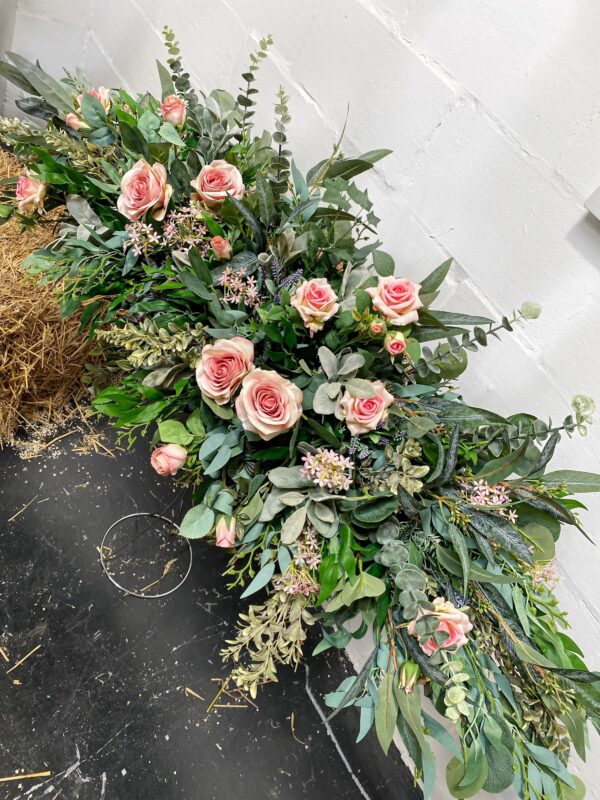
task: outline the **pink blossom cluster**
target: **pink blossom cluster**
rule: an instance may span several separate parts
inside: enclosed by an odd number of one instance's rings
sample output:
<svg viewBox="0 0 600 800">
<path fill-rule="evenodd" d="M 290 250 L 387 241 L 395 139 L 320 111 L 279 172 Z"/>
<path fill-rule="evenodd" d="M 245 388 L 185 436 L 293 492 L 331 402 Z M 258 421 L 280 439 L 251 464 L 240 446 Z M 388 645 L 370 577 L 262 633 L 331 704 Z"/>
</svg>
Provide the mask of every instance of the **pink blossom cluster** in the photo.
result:
<svg viewBox="0 0 600 800">
<path fill-rule="evenodd" d="M 316 453 L 303 456 L 304 465 L 301 471 L 302 476 L 311 480 L 318 486 L 334 491 L 347 491 L 350 487 L 352 482 L 350 472 L 353 466 L 351 460 L 330 449 L 319 448 Z"/>
<path fill-rule="evenodd" d="M 303 533 L 296 543 L 296 552 L 293 560 L 297 567 L 306 567 L 310 569 L 316 569 L 319 565 L 321 561 L 321 554 L 317 537 L 314 532 L 308 530 Z"/>
<path fill-rule="evenodd" d="M 208 250 L 209 244 L 204 238 L 208 235 L 208 230 L 201 216 L 202 210 L 197 203 L 192 202 L 189 206 L 182 207 L 177 211 L 170 212 L 166 220 L 163 232 L 163 239 L 166 246 L 187 250 L 194 246 L 203 254 Z"/>
<path fill-rule="evenodd" d="M 248 306 L 255 306 L 259 304 L 261 298 L 257 287 L 256 280 L 253 276 L 247 276 L 243 267 L 235 270 L 228 266 L 220 276 L 219 283 L 224 289 L 224 300 L 230 304 L 239 304 L 243 302 Z"/>
<path fill-rule="evenodd" d="M 470 504 L 482 506 L 505 506 L 511 504 L 508 485 L 504 483 L 500 483 L 490 484 L 484 480 L 478 480 L 471 482 L 462 479 L 460 484 L 464 494 Z M 507 517 L 512 524 L 516 523 L 517 519 L 517 512 L 513 509 L 508 510 L 505 508 L 501 507 L 495 509 L 499 515 Z"/>
<path fill-rule="evenodd" d="M 136 255 L 145 255 L 154 250 L 162 248 L 177 248 L 183 250 L 188 250 L 193 246 L 197 247 L 203 255 L 208 249 L 210 244 L 205 240 L 208 232 L 205 224 L 199 214 L 199 210 L 196 205 L 192 204 L 175 211 L 170 212 L 167 217 L 161 234 L 156 228 L 140 219 L 127 224 L 124 229 L 129 233 L 129 238 L 124 244 L 124 249 L 132 248 Z"/>
<path fill-rule="evenodd" d="M 288 570 L 285 575 L 280 576 L 274 580 L 275 588 L 282 591 L 290 595 L 300 595 L 308 597 L 319 592 L 320 585 L 311 578 L 309 574 L 303 571 L 297 572 L 294 570 Z"/>
<path fill-rule="evenodd" d="M 148 254 L 150 252 L 163 246 L 163 239 L 156 229 L 151 225 L 140 220 L 130 223 L 125 226 L 125 230 L 129 233 L 129 238 L 124 242 L 123 249 L 125 250 L 131 248 L 136 255 Z"/>
</svg>

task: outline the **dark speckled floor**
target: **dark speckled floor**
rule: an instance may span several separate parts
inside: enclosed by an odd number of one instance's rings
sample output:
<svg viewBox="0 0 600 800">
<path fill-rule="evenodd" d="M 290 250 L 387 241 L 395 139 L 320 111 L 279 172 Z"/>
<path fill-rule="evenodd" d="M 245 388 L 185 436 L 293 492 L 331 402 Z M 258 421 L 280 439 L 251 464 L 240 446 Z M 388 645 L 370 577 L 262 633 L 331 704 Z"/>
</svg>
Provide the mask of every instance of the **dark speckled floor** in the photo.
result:
<svg viewBox="0 0 600 800">
<path fill-rule="evenodd" d="M 24 462 L 8 449 L 0 453 L 0 644 L 11 658 L 8 665 L 0 657 L 0 777 L 51 769 L 52 777 L 0 784 L 0 800 L 23 798 L 64 800 L 190 800 L 368 798 L 375 800 L 418 798 L 409 774 L 396 754 L 386 760 L 371 733 L 358 747 L 354 742 L 357 720 L 352 711 L 338 716 L 332 726 L 343 757 L 323 725 L 314 702 L 322 706 L 322 694 L 336 687 L 348 667 L 342 655 L 329 653 L 310 660 L 310 672 L 283 671 L 278 684 L 264 688 L 258 699 L 259 709 L 221 709 L 207 715 L 207 703 L 185 694 L 186 686 L 210 700 L 216 687 L 211 679 L 225 674 L 218 653 L 245 602 L 226 590 L 220 572 L 226 560 L 224 554 L 201 543 L 194 544 L 193 570 L 182 588 L 163 600 L 144 600 L 122 595 L 102 573 L 96 549 L 106 529 L 115 519 L 134 510 L 161 511 L 174 499 L 172 482 L 158 478 L 147 465 L 147 446 L 142 442 L 134 451 L 120 454 L 117 460 L 97 455 L 81 456 L 64 449 Z M 42 647 L 9 675 L 6 669 L 40 643 Z M 37 499 L 11 523 L 7 520 L 36 495 Z M 178 503 L 170 513 L 179 514 Z"/>
</svg>

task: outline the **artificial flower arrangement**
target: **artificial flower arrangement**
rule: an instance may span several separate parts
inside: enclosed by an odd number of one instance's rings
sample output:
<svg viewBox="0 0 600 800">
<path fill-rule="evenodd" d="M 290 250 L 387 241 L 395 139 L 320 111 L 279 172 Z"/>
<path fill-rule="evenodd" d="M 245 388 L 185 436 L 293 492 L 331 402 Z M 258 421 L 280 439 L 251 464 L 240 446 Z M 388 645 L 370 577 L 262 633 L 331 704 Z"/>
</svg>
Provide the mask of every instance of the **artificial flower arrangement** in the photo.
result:
<svg viewBox="0 0 600 800">
<path fill-rule="evenodd" d="M 60 286 L 64 314 L 82 309 L 82 323 L 103 347 L 111 380 L 93 399 L 94 406 L 131 437 L 149 434 L 155 447 L 150 461 L 156 470 L 192 486 L 194 503 L 181 522 L 181 537 L 209 538 L 232 553 L 225 577 L 247 597 L 262 593 L 239 617 L 239 629 L 222 650 L 236 684 L 256 696 L 258 686 L 276 679 L 279 665 L 299 665 L 310 627 L 318 623 L 323 634 L 313 653 L 346 646 L 352 638 L 372 638 L 372 652 L 358 676 L 350 676 L 326 699 L 333 715 L 351 705 L 359 711 L 359 740 L 373 727 L 385 752 L 398 732 L 429 795 L 436 779 L 432 737 L 447 748 L 446 780 L 451 794 L 459 799 L 512 787 L 524 799 L 579 800 L 584 785 L 566 769 L 571 748 L 585 758 L 587 721 L 600 725 L 600 675 L 588 671 L 553 592 L 553 559 L 562 525 L 575 535 L 582 531 L 575 493 L 600 490 L 600 476 L 574 471 L 546 471 L 562 433 L 585 432 L 594 403 L 583 395 L 573 399 L 574 414 L 555 426 L 524 412 L 507 418 L 465 403 L 453 384 L 467 366 L 467 354 L 540 311 L 532 302 L 500 321 L 432 309 L 451 264 L 446 262 L 418 282 L 397 275 L 392 256 L 380 249 L 371 200 L 354 180 L 386 155 L 385 149 L 345 158 L 338 142 L 330 155 L 303 175 L 288 150 L 289 110 L 283 89 L 277 96 L 274 133 L 254 132 L 255 76 L 271 40 L 261 41 L 236 99 L 222 89 L 198 96 L 183 69 L 174 35 L 165 28 L 169 67 L 158 65 L 163 98 L 97 88 L 80 72 L 57 81 L 15 53 L 0 71 L 28 94 L 17 103 L 22 110 L 45 120 L 45 128 L 10 119 L 0 119 L 0 137 L 26 164 L 16 185 L 5 181 L 0 217 L 18 216 L 24 225 L 45 224 L 48 209 L 66 206 L 60 232 L 54 242 L 28 259 L 29 269 Z"/>
</svg>

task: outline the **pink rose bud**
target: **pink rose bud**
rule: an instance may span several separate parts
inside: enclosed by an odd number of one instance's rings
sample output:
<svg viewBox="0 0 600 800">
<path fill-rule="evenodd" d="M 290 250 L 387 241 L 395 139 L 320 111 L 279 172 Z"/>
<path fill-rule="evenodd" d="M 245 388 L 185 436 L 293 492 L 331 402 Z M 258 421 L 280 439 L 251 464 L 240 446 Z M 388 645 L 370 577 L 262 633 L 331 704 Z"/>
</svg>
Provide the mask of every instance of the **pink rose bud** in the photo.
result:
<svg viewBox="0 0 600 800">
<path fill-rule="evenodd" d="M 33 177 L 29 174 L 19 176 L 15 194 L 17 202 L 17 208 L 18 212 L 24 215 L 30 215 L 36 210 L 43 207 L 47 189 L 47 184 Z"/>
<path fill-rule="evenodd" d="M 185 462 L 187 458 L 187 450 L 183 447 L 179 445 L 170 443 L 162 446 L 155 449 L 151 455 L 151 464 L 158 474 L 162 476 L 174 475 Z"/>
<path fill-rule="evenodd" d="M 186 110 L 187 102 L 176 95 L 168 95 L 160 105 L 161 114 L 164 120 L 178 127 L 184 124 L 186 117 Z"/>
<path fill-rule="evenodd" d="M 78 113 L 68 113 L 65 119 L 65 123 L 74 130 L 85 129 L 89 129 L 89 127 L 80 116 L 81 112 L 81 106 L 84 93 L 80 93 L 77 98 L 76 108 Z M 110 109 L 111 105 L 110 90 L 103 86 L 99 86 L 98 90 L 92 89 L 86 90 L 85 94 L 91 94 L 99 102 L 107 113 Z"/>
<path fill-rule="evenodd" d="M 133 167 L 124 174 L 121 183 L 121 193 L 117 201 L 117 207 L 120 213 L 130 220 L 137 220 L 143 217 L 150 211 L 153 218 L 158 221 L 164 219 L 167 206 L 173 191 L 172 186 L 167 183 L 167 173 L 165 167 L 159 163 L 155 163 L 151 166 L 144 159 L 140 159 Z"/>
<path fill-rule="evenodd" d="M 228 194 L 238 199 L 244 196 L 244 186 L 241 174 L 237 168 L 223 160 L 215 160 L 210 164 L 203 167 L 196 179 L 191 182 L 192 187 L 196 190 L 196 195 L 192 194 L 192 199 L 197 199 L 203 202 L 208 206 L 220 206 L 227 198 Z"/>
<path fill-rule="evenodd" d="M 343 261 L 339 261 L 336 265 L 335 269 L 339 272 L 343 272 L 344 268 L 344 264 Z"/>
<path fill-rule="evenodd" d="M 389 335 L 385 338 L 385 347 L 388 353 L 393 357 L 401 355 L 406 349 L 406 340 L 403 334 L 399 331 Z"/>
<path fill-rule="evenodd" d="M 215 530 L 216 536 L 216 543 L 217 547 L 230 548 L 234 546 L 236 539 L 236 522 L 235 517 L 231 517 L 229 524 L 226 517 L 221 516 L 217 522 Z"/>
<path fill-rule="evenodd" d="M 399 686 L 404 689 L 406 693 L 412 693 L 420 675 L 420 666 L 411 660 L 407 660 L 402 663 L 399 672 Z"/>
<path fill-rule="evenodd" d="M 466 634 L 472 630 L 473 626 L 467 615 L 458 609 L 449 600 L 439 597 L 433 600 L 434 609 L 424 611 L 415 619 L 409 623 L 407 630 L 410 635 L 417 636 L 416 622 L 423 616 L 434 616 L 438 622 L 436 633 L 441 632 L 446 633 L 447 637 L 443 644 L 437 644 L 433 636 L 424 642 L 420 641 L 420 647 L 427 656 L 431 656 L 440 649 L 448 649 L 455 651 L 466 644 L 468 640 Z"/>
<path fill-rule="evenodd" d="M 341 399 L 339 413 L 341 418 L 345 420 L 350 433 L 354 436 L 374 430 L 386 419 L 388 407 L 393 403 L 394 397 L 386 390 L 383 381 L 370 382 L 374 393 L 372 397 L 354 397 L 347 390 Z"/>
<path fill-rule="evenodd" d="M 383 334 L 386 329 L 385 324 L 381 320 L 375 319 L 370 323 L 369 330 L 370 334 L 374 336 L 378 336 Z"/>
<path fill-rule="evenodd" d="M 254 367 L 254 347 L 251 341 L 242 337 L 234 337 L 230 339 L 218 339 L 213 344 L 204 346 L 201 353 L 201 358 L 196 369 L 196 380 L 202 394 L 221 405 L 228 403 L 244 378 Z"/>
<path fill-rule="evenodd" d="M 66 125 L 77 131 L 81 129 L 89 129 L 89 127 L 78 114 L 72 112 L 66 115 L 65 121 Z"/>
<path fill-rule="evenodd" d="M 293 427 L 302 415 L 302 407 L 303 393 L 297 386 L 274 371 L 259 369 L 255 369 L 243 378 L 241 391 L 235 402 L 236 412 L 245 430 L 256 434 L 262 439 L 267 441 L 283 433 Z"/>
<path fill-rule="evenodd" d="M 367 293 L 372 297 L 373 307 L 393 325 L 407 325 L 418 320 L 418 310 L 423 305 L 418 294 L 421 287 L 419 284 L 413 284 L 410 280 L 393 276 L 379 277 L 378 286 L 366 289 Z"/>
<path fill-rule="evenodd" d="M 232 245 L 228 240 L 220 236 L 216 236 L 211 239 L 210 245 L 216 257 L 222 260 L 227 260 L 230 258 L 232 250 Z"/>
<path fill-rule="evenodd" d="M 326 321 L 336 314 L 339 308 L 338 299 L 334 291 L 325 278 L 314 278 L 299 284 L 290 300 L 291 305 L 298 311 L 305 325 L 310 331 L 312 336 L 315 332 L 322 330 Z"/>
</svg>

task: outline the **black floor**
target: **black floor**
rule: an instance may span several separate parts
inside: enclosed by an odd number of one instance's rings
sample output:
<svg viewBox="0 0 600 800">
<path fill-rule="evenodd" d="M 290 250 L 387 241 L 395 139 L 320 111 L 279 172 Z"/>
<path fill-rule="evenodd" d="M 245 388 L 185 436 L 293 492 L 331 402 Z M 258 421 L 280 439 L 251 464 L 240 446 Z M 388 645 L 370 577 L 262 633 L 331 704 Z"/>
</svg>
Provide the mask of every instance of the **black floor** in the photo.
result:
<svg viewBox="0 0 600 800">
<path fill-rule="evenodd" d="M 139 510 L 159 512 L 174 501 L 174 483 L 157 477 L 149 465 L 145 442 L 113 459 L 99 455 L 80 455 L 70 452 L 68 437 L 44 457 L 22 461 L 10 449 L 0 453 L 0 642 L 11 662 L 0 657 L 0 777 L 51 770 L 52 777 L 0 783 L 0 799 L 45 798 L 52 800 L 236 800 L 359 798 L 411 800 L 419 796 L 396 752 L 388 759 L 381 753 L 373 731 L 359 746 L 354 743 L 359 719 L 352 709 L 331 722 L 336 742 L 329 735 L 320 718 L 323 694 L 337 687 L 349 668 L 345 656 L 332 651 L 308 660 L 310 670 L 281 670 L 280 683 L 262 688 L 255 708 L 226 708 L 206 713 L 217 686 L 211 679 L 227 675 L 218 653 L 225 639 L 233 633 L 236 614 L 246 606 L 237 589 L 229 593 L 220 574 L 226 562 L 225 554 L 203 543 L 194 543 L 192 572 L 183 586 L 165 599 L 140 599 L 122 594 L 103 574 L 96 549 L 109 525 L 120 516 Z M 175 581 L 182 559 L 159 586 L 164 590 Z M 40 644 L 40 648 L 7 675 L 8 668 Z M 12 522 L 7 521 L 37 494 L 36 500 Z M 167 514 L 180 515 L 179 500 Z M 186 687 L 207 699 L 203 701 L 185 692 Z M 133 573 L 118 576 L 120 581 L 134 580 Z"/>
</svg>

